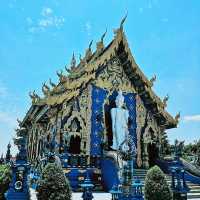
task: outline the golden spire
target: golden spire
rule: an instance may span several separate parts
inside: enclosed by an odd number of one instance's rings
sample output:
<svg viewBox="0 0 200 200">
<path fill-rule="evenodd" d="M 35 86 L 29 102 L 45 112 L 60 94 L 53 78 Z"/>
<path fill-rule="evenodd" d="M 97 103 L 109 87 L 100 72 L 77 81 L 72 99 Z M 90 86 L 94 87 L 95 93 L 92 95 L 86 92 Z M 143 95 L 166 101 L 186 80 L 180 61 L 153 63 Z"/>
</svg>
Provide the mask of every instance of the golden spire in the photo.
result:
<svg viewBox="0 0 200 200">
<path fill-rule="evenodd" d="M 72 57 L 70 64 L 70 65 L 69 69 L 66 65 L 65 68 L 65 69 L 70 75 L 71 71 L 72 73 L 73 71 L 76 67 L 76 61 L 74 51 Z"/>
<path fill-rule="evenodd" d="M 70 65 L 71 69 L 75 68 L 76 66 L 76 61 L 74 52 L 73 53 L 71 61 L 71 64 L 70 62 L 71 66 Z"/>
</svg>

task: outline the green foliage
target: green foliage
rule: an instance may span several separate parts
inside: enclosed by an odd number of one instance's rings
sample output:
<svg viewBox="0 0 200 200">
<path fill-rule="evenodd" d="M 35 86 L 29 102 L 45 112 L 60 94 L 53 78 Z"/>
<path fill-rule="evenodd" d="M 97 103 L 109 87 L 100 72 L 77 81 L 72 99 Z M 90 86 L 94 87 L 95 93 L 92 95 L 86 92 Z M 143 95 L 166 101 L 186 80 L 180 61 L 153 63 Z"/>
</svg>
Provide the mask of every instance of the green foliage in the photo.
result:
<svg viewBox="0 0 200 200">
<path fill-rule="evenodd" d="M 190 155 L 194 154 L 198 154 L 200 151 L 200 140 L 198 141 L 194 141 L 194 143 L 191 143 L 184 146 L 184 153 Z"/>
<path fill-rule="evenodd" d="M 168 137 L 166 132 L 163 132 L 161 136 L 161 149 L 163 156 L 171 155 L 172 153 L 172 149 L 170 144 L 169 143 Z"/>
<path fill-rule="evenodd" d="M 191 158 L 192 156 L 196 158 L 194 164 L 198 166 L 200 166 L 200 140 L 196 141 L 192 142 L 194 143 L 190 143 L 184 146 L 184 151 L 183 149 L 184 153 L 184 159 L 190 162 L 191 162 Z"/>
<path fill-rule="evenodd" d="M 162 171 L 158 166 L 154 166 L 148 171 L 145 180 L 145 187 L 144 191 L 145 195 L 145 200 L 171 200 L 172 198 L 172 193 L 166 179 L 165 175 Z"/>
<path fill-rule="evenodd" d="M 11 180 L 11 170 L 9 166 L 7 165 L 0 165 L 0 200 L 4 200 L 5 199 L 4 197 L 4 193 L 8 190 L 9 184 Z"/>
<path fill-rule="evenodd" d="M 38 200 L 71 200 L 71 189 L 68 181 L 63 172 L 63 170 L 61 167 L 54 163 L 50 163 L 46 165 L 42 172 L 42 175 L 41 180 L 38 181 L 37 194 Z"/>
</svg>

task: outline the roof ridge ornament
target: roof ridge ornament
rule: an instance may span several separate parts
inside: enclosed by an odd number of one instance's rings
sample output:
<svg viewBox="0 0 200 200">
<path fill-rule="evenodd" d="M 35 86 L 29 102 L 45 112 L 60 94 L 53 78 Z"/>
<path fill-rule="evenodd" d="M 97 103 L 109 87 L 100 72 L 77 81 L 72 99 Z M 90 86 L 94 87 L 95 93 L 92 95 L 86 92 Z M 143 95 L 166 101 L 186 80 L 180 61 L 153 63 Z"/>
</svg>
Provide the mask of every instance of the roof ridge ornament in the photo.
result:
<svg viewBox="0 0 200 200">
<path fill-rule="evenodd" d="M 104 41 L 103 41 L 107 32 L 107 28 L 106 30 L 101 37 L 101 40 L 100 41 L 96 43 L 97 53 L 98 56 L 103 50 L 104 48 Z"/>
<path fill-rule="evenodd" d="M 180 120 L 180 111 L 176 114 L 175 118 L 176 124 L 178 124 Z"/>
<path fill-rule="evenodd" d="M 169 95 L 168 94 L 164 97 L 163 102 L 164 108 L 167 107 L 167 102 L 169 99 Z"/>
<path fill-rule="evenodd" d="M 92 51 L 91 48 L 93 41 L 93 39 L 89 44 L 89 46 L 87 50 L 86 48 L 85 58 L 86 62 L 88 62 L 92 55 Z"/>
<path fill-rule="evenodd" d="M 157 76 L 154 74 L 152 78 L 148 81 L 150 81 L 150 87 L 153 87 L 154 83 L 157 79 Z"/>
<path fill-rule="evenodd" d="M 53 88 L 56 87 L 56 84 L 53 83 L 50 77 L 49 82 L 49 83 Z"/>
<path fill-rule="evenodd" d="M 63 70 L 60 70 L 60 73 L 58 70 L 56 73 L 59 78 L 59 80 L 61 83 L 66 81 L 67 79 L 68 78 L 64 75 L 63 74 Z"/>
<path fill-rule="evenodd" d="M 21 127 L 22 123 L 22 121 L 17 118 L 18 126 Z"/>
<path fill-rule="evenodd" d="M 41 99 L 39 96 L 39 94 L 38 96 L 35 92 L 35 89 L 33 92 L 29 92 L 29 95 L 32 100 L 32 103 L 37 103 L 35 102 Z"/>
<path fill-rule="evenodd" d="M 72 69 L 76 67 L 76 60 L 74 52 L 73 51 L 72 60 L 71 58 L 70 68 Z"/>
<path fill-rule="evenodd" d="M 65 68 L 65 70 L 70 74 L 75 70 L 76 66 L 76 60 L 74 52 L 73 52 L 70 64 L 70 65 L 69 69 L 66 65 Z"/>
<path fill-rule="evenodd" d="M 125 22 L 128 15 L 128 11 L 121 21 L 120 26 L 120 30 L 122 31 L 123 30 L 123 26 Z"/>
<path fill-rule="evenodd" d="M 101 42 L 103 43 L 105 37 L 107 33 L 107 27 L 106 30 L 101 37 Z"/>
<path fill-rule="evenodd" d="M 50 94 L 50 90 L 49 86 L 47 86 L 45 82 L 44 82 L 42 86 L 42 91 L 45 96 L 48 96 Z"/>
</svg>

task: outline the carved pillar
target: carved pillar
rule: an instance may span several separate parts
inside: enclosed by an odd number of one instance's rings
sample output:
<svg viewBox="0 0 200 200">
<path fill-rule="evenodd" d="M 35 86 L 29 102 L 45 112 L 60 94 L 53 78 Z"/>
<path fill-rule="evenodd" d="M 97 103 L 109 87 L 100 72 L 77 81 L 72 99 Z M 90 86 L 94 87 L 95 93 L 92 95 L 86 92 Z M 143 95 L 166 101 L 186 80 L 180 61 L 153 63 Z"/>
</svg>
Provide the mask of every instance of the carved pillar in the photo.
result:
<svg viewBox="0 0 200 200">
<path fill-rule="evenodd" d="M 142 157 L 141 152 L 142 154 L 141 149 L 141 128 L 138 128 L 137 131 L 137 164 L 139 168 L 142 166 L 142 160 L 141 155 Z"/>
<path fill-rule="evenodd" d="M 136 113 L 137 119 L 136 117 L 137 128 L 136 133 L 137 131 L 137 165 L 139 168 L 142 167 L 142 152 L 141 148 L 142 149 L 141 145 L 142 129 L 145 123 L 146 114 L 146 110 L 140 97 L 139 96 L 138 94 L 136 97 Z"/>
<path fill-rule="evenodd" d="M 146 139 L 143 144 L 144 145 L 143 158 L 143 167 L 146 169 L 150 168 L 149 167 L 149 162 L 148 147 L 148 142 Z"/>
</svg>

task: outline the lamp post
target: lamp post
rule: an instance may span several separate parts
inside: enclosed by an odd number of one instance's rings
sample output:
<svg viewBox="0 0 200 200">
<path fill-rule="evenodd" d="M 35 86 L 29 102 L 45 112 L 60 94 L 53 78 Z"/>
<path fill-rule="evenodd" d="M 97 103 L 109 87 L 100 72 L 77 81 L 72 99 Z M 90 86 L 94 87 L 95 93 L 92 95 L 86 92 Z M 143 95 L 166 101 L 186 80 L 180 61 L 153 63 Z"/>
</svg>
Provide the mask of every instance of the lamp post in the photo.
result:
<svg viewBox="0 0 200 200">
<path fill-rule="evenodd" d="M 119 185 L 113 185 L 112 189 L 108 192 L 110 192 L 112 196 L 112 200 L 119 200 L 121 196 L 122 193 L 120 189 Z"/>
<path fill-rule="evenodd" d="M 92 189 L 94 186 L 91 181 L 90 176 L 89 178 L 89 173 L 87 173 L 86 177 L 83 183 L 84 184 L 81 184 L 82 189 L 83 187 L 83 192 L 82 196 L 83 200 L 92 200 L 94 198 L 92 193 Z"/>
<path fill-rule="evenodd" d="M 139 179 L 133 180 L 133 165 L 135 161 L 136 153 L 137 153 L 134 141 L 131 136 L 128 136 L 125 140 L 120 146 L 119 150 L 119 154 L 122 158 L 124 162 L 123 163 L 122 182 L 122 184 L 119 191 L 119 185 L 116 190 L 116 185 L 110 192 L 112 195 L 113 200 L 143 200 L 143 196 L 142 189 L 143 186 Z"/>
<path fill-rule="evenodd" d="M 143 185 L 141 181 L 140 181 L 138 177 L 137 178 L 137 179 L 133 181 L 132 186 L 132 188 L 133 200 L 144 200 L 143 195 L 142 189 Z"/>
</svg>

